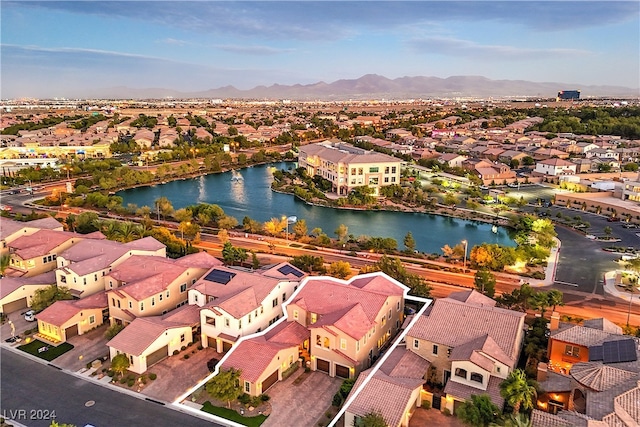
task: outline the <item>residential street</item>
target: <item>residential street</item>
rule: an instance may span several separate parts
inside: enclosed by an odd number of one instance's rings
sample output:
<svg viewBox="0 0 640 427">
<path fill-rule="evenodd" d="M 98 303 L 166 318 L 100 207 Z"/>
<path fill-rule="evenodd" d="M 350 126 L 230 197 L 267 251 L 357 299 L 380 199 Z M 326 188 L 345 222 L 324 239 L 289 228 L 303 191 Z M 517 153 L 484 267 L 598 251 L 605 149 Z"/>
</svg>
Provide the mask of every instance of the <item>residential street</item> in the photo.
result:
<svg viewBox="0 0 640 427">
<path fill-rule="evenodd" d="M 2 347 L 0 351 L 2 377 L 1 382 L 2 393 L 0 401 L 3 417 L 9 421 L 13 419 L 23 425 L 48 427 L 54 419 L 60 423 L 67 423 L 79 426 L 90 424 L 96 427 L 113 426 L 159 427 L 192 426 L 216 426 L 217 424 L 165 407 L 159 404 L 114 391 L 110 389 L 76 377 L 50 366 L 30 360 Z"/>
</svg>

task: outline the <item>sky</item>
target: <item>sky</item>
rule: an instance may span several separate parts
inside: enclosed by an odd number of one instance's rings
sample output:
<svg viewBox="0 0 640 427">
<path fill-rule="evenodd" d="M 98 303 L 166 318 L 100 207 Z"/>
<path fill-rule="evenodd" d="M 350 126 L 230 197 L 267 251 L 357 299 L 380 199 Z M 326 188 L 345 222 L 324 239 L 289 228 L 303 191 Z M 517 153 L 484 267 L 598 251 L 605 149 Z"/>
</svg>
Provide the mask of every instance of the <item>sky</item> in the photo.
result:
<svg viewBox="0 0 640 427">
<path fill-rule="evenodd" d="M 38 2 L 1 0 L 0 98 L 23 98 L 81 97 L 93 88 L 125 87 L 134 88 L 166 88 L 185 92 L 202 91 L 230 85 L 243 90 L 260 85 L 330 83 L 340 79 L 355 79 L 367 74 L 378 74 L 392 79 L 407 76 L 481 76 L 497 80 L 521 80 L 589 85 L 640 86 L 640 1 L 619 1 L 320 1 L 42 1 Z"/>
</svg>

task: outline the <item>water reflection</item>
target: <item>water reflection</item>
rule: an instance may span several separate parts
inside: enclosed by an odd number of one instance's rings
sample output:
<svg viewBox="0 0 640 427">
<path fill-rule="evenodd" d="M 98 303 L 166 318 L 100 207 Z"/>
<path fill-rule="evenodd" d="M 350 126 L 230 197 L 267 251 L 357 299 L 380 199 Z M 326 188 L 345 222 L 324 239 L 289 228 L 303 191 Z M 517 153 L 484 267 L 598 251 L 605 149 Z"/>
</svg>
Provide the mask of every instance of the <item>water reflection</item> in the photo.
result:
<svg viewBox="0 0 640 427">
<path fill-rule="evenodd" d="M 123 198 L 123 204 L 135 203 L 139 206 L 153 206 L 156 199 L 163 196 L 167 197 L 176 209 L 197 203 L 210 203 L 219 205 L 228 216 L 233 216 L 241 223 L 245 215 L 261 222 L 292 215 L 305 220 L 309 231 L 319 228 L 330 237 L 335 237 L 335 231 L 341 223 L 346 225 L 349 233 L 356 237 L 362 235 L 394 238 L 398 243 L 398 248 L 402 249 L 404 236 L 410 231 L 416 241 L 417 249 L 426 252 L 439 252 L 445 244 L 452 246 L 463 240 L 469 240 L 469 247 L 483 242 L 513 245 L 505 229 L 499 228 L 495 234 L 491 232 L 491 224 L 480 223 L 421 213 L 355 211 L 335 209 L 309 205 L 290 195 L 272 192 L 270 186 L 273 179 L 272 171 L 293 168 L 289 163 L 279 163 L 273 168 L 265 166 L 256 166 L 233 173 L 214 174 L 189 180 L 178 180 L 154 187 L 145 187 L 118 192 Z M 241 180 L 232 181 L 233 176 L 241 176 Z"/>
</svg>

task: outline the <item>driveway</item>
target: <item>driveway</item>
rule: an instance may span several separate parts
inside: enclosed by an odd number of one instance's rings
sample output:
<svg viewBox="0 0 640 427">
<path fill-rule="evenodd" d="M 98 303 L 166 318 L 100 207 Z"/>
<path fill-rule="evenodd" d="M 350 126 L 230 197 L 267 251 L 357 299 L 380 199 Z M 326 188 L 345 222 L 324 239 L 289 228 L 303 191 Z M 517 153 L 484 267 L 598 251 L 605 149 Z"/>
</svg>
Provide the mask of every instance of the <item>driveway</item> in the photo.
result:
<svg viewBox="0 0 640 427">
<path fill-rule="evenodd" d="M 66 341 L 74 346 L 74 348 L 55 359 L 52 363 L 57 366 L 70 371 L 76 372 L 86 367 L 87 364 L 99 358 L 103 358 L 109 355 L 109 350 L 106 344 L 109 340 L 103 335 L 109 325 L 105 324 L 85 334 L 72 337 Z"/>
<path fill-rule="evenodd" d="M 155 373 L 157 376 L 156 380 L 149 382 L 140 393 L 158 400 L 169 402 L 174 402 L 176 398 L 210 374 L 207 365 L 207 361 L 214 357 L 219 359 L 223 356 L 218 353 L 212 348 L 205 348 L 197 351 L 197 344 L 189 347 L 177 355 L 168 357 L 148 369 L 147 373 Z M 183 359 L 185 354 L 189 355 L 189 359 Z"/>
<path fill-rule="evenodd" d="M 334 394 L 338 391 L 343 380 L 339 378 L 333 378 L 321 372 L 310 372 L 303 382 L 296 385 L 293 384 L 296 378 L 304 373 L 304 369 L 300 369 L 286 380 L 276 384 L 266 392 L 271 397 L 269 401 L 272 407 L 271 414 L 261 427 L 277 427 L 294 425 L 301 426 L 314 426 L 324 413 L 331 405 Z"/>
<path fill-rule="evenodd" d="M 422 408 L 416 408 L 413 415 L 410 420 L 409 427 L 422 427 L 427 426 L 450 427 L 465 427 L 464 423 L 454 416 L 446 416 L 441 411 L 434 409 L 427 410 Z"/>
</svg>

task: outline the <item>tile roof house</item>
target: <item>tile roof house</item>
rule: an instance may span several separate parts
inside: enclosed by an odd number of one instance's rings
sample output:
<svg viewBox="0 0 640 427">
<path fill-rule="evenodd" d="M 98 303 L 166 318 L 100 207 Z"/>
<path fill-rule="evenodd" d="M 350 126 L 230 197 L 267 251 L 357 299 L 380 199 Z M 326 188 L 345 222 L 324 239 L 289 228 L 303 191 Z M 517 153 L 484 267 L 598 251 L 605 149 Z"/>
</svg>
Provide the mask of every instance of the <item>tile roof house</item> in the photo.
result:
<svg viewBox="0 0 640 427">
<path fill-rule="evenodd" d="M 0 312 L 6 315 L 26 308 L 31 305 L 31 300 L 36 290 L 45 288 L 56 283 L 55 273 L 50 271 L 39 275 L 28 277 L 5 277 L 0 280 Z"/>
<path fill-rule="evenodd" d="M 217 266 L 209 270 L 189 289 L 189 304 L 201 306 L 201 337 L 203 347 L 214 347 L 219 352 L 227 351 L 240 337 L 264 330 L 283 316 L 282 304 L 292 295 L 307 274 L 288 263 L 284 262 L 251 271 L 246 269 Z"/>
<path fill-rule="evenodd" d="M 79 300 L 62 300 L 54 302 L 53 304 L 37 314 L 38 328 L 38 338 L 44 341 L 56 344 L 67 341 L 71 337 L 84 334 L 102 325 L 108 318 L 108 306 L 106 293 L 104 290 L 86 298 Z"/>
<path fill-rule="evenodd" d="M 177 309 L 160 316 L 139 317 L 135 319 L 107 343 L 111 359 L 122 353 L 128 356 L 130 363 L 128 370 L 141 374 L 148 370 L 151 366 L 179 351 L 183 348 L 193 343 L 199 323 L 199 310 L 197 306 L 184 305 Z"/>
<path fill-rule="evenodd" d="M 59 231 L 64 231 L 63 226 L 60 222 L 49 216 L 46 217 L 46 218 L 24 222 L 14 220 L 6 218 L 2 218 L 0 225 L 0 240 L 2 244 L 0 250 L 0 254 L 3 255 L 9 253 L 9 244 L 19 237 L 24 236 L 31 235 L 40 230 L 43 229 Z"/>
<path fill-rule="evenodd" d="M 353 277 L 347 282 L 332 278 L 314 277 L 306 278 L 302 287 L 286 306 L 287 318 L 300 323 L 309 329 L 310 343 L 311 369 L 325 372 L 331 376 L 352 378 L 359 372 L 371 366 L 392 337 L 399 331 L 404 319 L 404 298 L 409 288 L 382 273 L 378 272 Z"/>
<path fill-rule="evenodd" d="M 104 239 L 103 235 L 99 233 L 95 233 L 83 235 L 81 234 L 45 229 L 40 229 L 32 234 L 20 236 L 8 244 L 9 250 L 11 255 L 10 268 L 16 271 L 16 275 L 22 275 L 29 277 L 53 270 L 57 267 L 56 260 L 58 255 L 75 244 L 86 239 Z"/>
<path fill-rule="evenodd" d="M 57 258 L 57 265 L 56 276 L 58 285 L 68 287 L 74 296 L 82 298 L 104 290 L 105 286 L 104 276 L 129 257 L 134 255 L 166 257 L 166 246 L 152 237 L 146 237 L 126 243 L 121 243 L 108 240 L 86 240 L 80 242 L 59 254 Z"/>
<path fill-rule="evenodd" d="M 535 167 L 534 172 L 538 174 L 555 176 L 571 174 L 572 175 L 576 173 L 576 165 L 569 161 L 558 158 L 552 158 L 537 162 Z"/>
<path fill-rule="evenodd" d="M 212 267 L 223 263 L 205 252 L 201 252 L 184 256 L 176 260 L 162 257 L 134 255 L 124 261 L 105 276 L 105 286 L 109 300 L 109 307 L 111 324 L 116 323 L 128 324 L 137 317 L 156 316 L 170 311 L 188 303 L 188 289 Z"/>
<path fill-rule="evenodd" d="M 499 384 L 516 366 L 524 336 L 524 313 L 499 308 L 495 307 L 495 301 L 473 290 L 452 293 L 449 297 L 437 300 L 407 333 L 406 340 L 408 349 L 420 355 L 432 364 L 431 381 L 445 384 L 444 391 L 446 395 L 441 408 L 447 408 L 453 413 L 459 404 L 470 398 L 472 394 L 487 393 L 498 406 L 502 405 L 503 400 L 499 392 Z"/>
<path fill-rule="evenodd" d="M 352 389 L 353 393 L 358 392 L 354 399 L 347 407 L 345 413 L 345 425 L 356 425 L 358 419 L 363 417 L 370 413 L 379 413 L 384 419 L 388 426 L 397 427 L 407 427 L 413 408 L 418 407 L 422 404 L 422 396 L 421 392 L 430 363 L 415 353 L 402 347 L 397 347 L 390 354 L 378 370 L 373 373 L 371 369 L 362 372 L 359 376 Z M 366 385 L 359 391 L 366 378 L 370 378 Z"/>
</svg>

